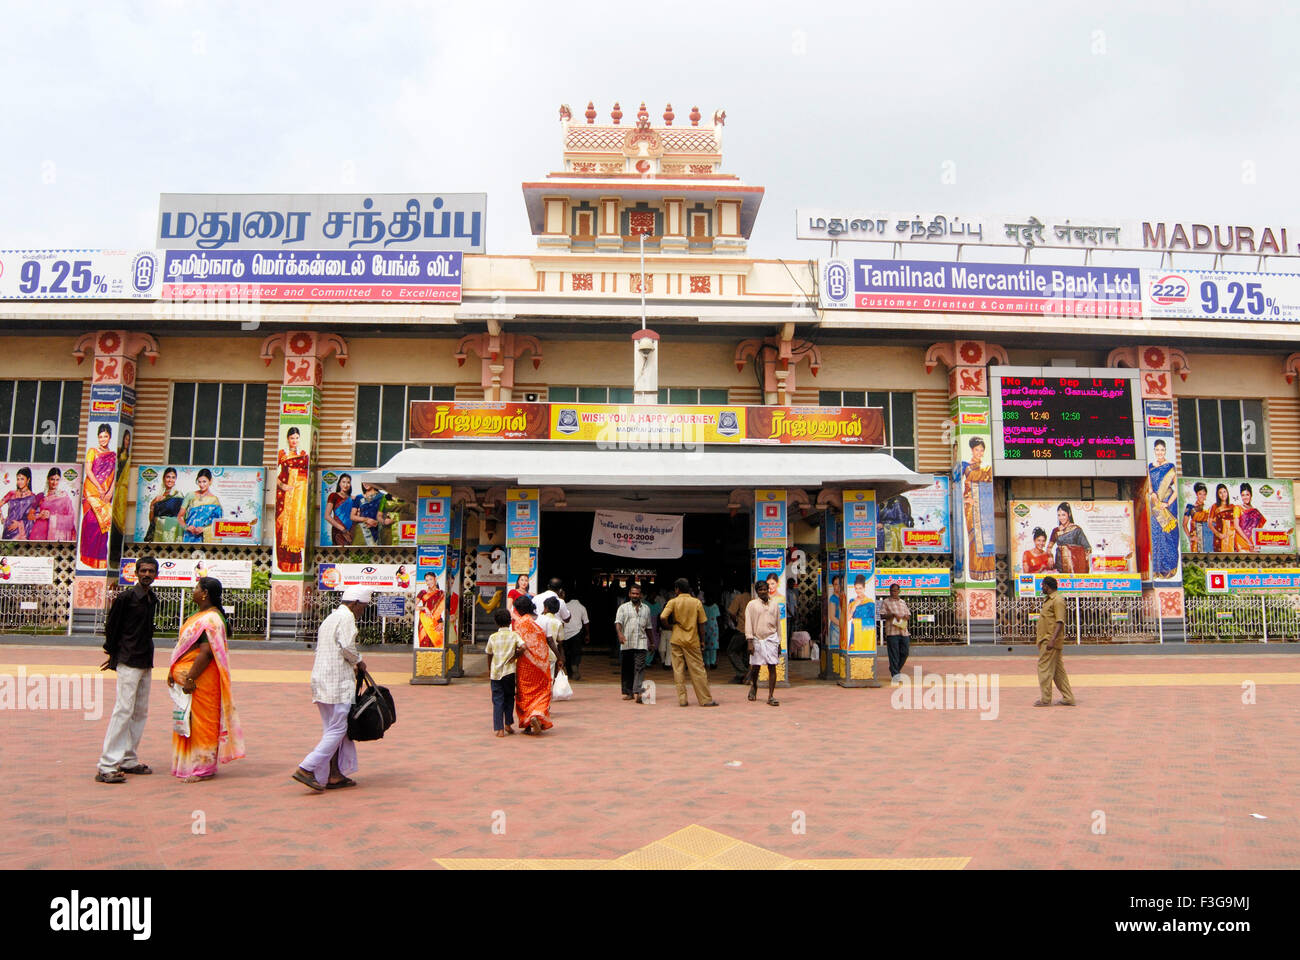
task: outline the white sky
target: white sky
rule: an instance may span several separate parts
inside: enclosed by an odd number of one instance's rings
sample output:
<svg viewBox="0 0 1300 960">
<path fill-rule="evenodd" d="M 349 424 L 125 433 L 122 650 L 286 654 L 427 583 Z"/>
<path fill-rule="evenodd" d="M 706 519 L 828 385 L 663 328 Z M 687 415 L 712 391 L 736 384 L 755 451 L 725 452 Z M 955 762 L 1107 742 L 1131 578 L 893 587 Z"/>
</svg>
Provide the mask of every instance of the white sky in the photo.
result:
<svg viewBox="0 0 1300 960">
<path fill-rule="evenodd" d="M 863 3 L 842 11 L 820 4 L 386 2 L 4 2 L 0 7 L 0 246 L 151 246 L 160 192 L 488 192 L 488 253 L 533 251 L 519 184 L 559 167 L 558 105 L 568 102 L 577 117 L 593 99 L 603 119 L 616 99 L 630 118 L 643 98 L 656 120 L 670 100 L 681 124 L 695 104 L 707 118 L 725 108 L 724 168 L 767 189 L 749 252 L 759 257 L 814 258 L 826 245 L 793 240 L 795 206 L 861 206 L 958 214 L 1160 218 L 1218 223 L 1294 223 L 1293 168 L 1300 140 L 1293 118 L 1300 78 L 1295 62 L 1300 12 L 1278 3 L 1091 2 L 1060 11 L 1055 3 Z"/>
</svg>

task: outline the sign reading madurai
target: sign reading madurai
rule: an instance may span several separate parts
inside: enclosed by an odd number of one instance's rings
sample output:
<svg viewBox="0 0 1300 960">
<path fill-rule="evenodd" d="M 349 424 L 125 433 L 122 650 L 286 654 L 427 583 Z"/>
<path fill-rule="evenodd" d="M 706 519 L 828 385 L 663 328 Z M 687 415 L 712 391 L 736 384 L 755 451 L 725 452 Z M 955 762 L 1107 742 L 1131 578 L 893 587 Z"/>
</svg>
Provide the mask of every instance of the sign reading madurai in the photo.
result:
<svg viewBox="0 0 1300 960">
<path fill-rule="evenodd" d="M 955 216 L 933 212 L 906 214 L 867 209 L 798 208 L 796 212 L 796 235 L 798 239 L 844 241 L 1066 249 L 1099 249 L 1288 257 L 1300 257 L 1300 249 L 1290 247 L 1288 226 L 1278 224 L 1214 224 L 1189 221 L 1092 218 L 1082 223 L 1059 217 Z"/>
<path fill-rule="evenodd" d="M 413 401 L 410 408 L 410 440 L 517 439 L 589 442 L 652 447 L 685 444 L 720 444 L 880 446 L 884 443 L 883 412 L 879 407 L 773 407 L 658 405 L 609 405 L 549 403 Z"/>
</svg>

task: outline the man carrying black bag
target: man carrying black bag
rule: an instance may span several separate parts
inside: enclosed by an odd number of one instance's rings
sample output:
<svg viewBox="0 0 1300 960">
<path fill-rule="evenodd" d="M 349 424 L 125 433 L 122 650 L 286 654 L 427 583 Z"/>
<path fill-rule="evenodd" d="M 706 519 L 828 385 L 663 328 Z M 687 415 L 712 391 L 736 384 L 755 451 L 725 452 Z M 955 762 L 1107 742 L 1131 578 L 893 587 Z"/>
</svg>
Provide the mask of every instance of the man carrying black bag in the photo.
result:
<svg viewBox="0 0 1300 960">
<path fill-rule="evenodd" d="M 353 786 L 356 782 L 348 776 L 358 769 L 355 743 L 348 737 L 348 716 L 356 696 L 357 678 L 366 669 L 356 646 L 357 622 L 370 603 L 370 591 L 353 586 L 344 592 L 339 605 L 322 623 L 319 630 L 311 681 L 313 700 L 318 707 L 323 727 L 322 739 L 290 776 L 316 792 Z"/>
</svg>

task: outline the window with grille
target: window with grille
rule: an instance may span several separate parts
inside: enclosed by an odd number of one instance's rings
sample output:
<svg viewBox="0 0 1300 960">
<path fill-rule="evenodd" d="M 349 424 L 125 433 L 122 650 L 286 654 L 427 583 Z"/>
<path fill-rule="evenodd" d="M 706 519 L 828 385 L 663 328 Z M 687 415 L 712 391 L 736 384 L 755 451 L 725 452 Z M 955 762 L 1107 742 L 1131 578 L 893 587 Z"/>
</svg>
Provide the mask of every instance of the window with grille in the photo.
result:
<svg viewBox="0 0 1300 960">
<path fill-rule="evenodd" d="M 1182 472 L 1184 476 L 1265 478 L 1268 474 L 1265 422 L 1262 400 L 1235 400 L 1180 398 L 1178 402 L 1179 432 Z"/>
<path fill-rule="evenodd" d="M 380 466 L 405 447 L 408 434 L 410 402 L 418 400 L 454 401 L 454 386 L 405 385 L 380 385 L 364 384 L 357 387 L 356 416 L 356 428 L 353 462 L 354 467 L 374 468 Z"/>
<path fill-rule="evenodd" d="M 889 454 L 909 469 L 915 469 L 916 456 L 915 411 L 914 394 L 910 392 L 892 391 L 878 391 L 832 390 L 819 392 L 818 403 L 823 406 L 862 406 L 882 408 L 885 428 L 885 446 L 880 449 Z"/>
<path fill-rule="evenodd" d="M 0 380 L 0 461 L 55 462 L 75 462 L 79 459 L 81 442 L 79 430 L 83 383 L 79 380 L 66 381 Z"/>
<path fill-rule="evenodd" d="M 177 382 L 173 384 L 168 459 L 170 464 L 205 466 L 259 466 L 263 464 L 268 386 L 264 383 Z"/>
</svg>

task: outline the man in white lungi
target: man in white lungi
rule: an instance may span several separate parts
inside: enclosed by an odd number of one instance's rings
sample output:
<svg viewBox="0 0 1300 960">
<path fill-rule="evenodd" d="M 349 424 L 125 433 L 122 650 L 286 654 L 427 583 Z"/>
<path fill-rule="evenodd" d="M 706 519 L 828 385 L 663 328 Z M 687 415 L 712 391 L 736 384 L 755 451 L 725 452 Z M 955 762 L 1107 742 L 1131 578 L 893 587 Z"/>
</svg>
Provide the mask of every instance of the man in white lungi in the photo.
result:
<svg viewBox="0 0 1300 960">
<path fill-rule="evenodd" d="M 751 688 L 747 698 L 750 702 L 756 700 L 760 668 L 766 664 L 768 670 L 768 705 L 779 706 L 779 702 L 775 697 L 776 669 L 780 653 L 780 618 L 779 603 L 770 596 L 767 580 L 759 580 L 754 585 L 755 598 L 746 605 L 744 619 L 744 628 L 751 664 L 748 678 Z"/>
<path fill-rule="evenodd" d="M 356 785 L 349 775 L 358 769 L 355 744 L 347 735 L 348 715 L 355 700 L 357 675 L 366 668 L 356 646 L 357 622 L 371 601 L 370 590 L 352 586 L 344 591 L 340 604 L 322 623 L 319 630 L 311 679 L 312 697 L 319 710 L 323 728 L 321 741 L 291 775 L 293 779 L 318 792 Z"/>
</svg>

